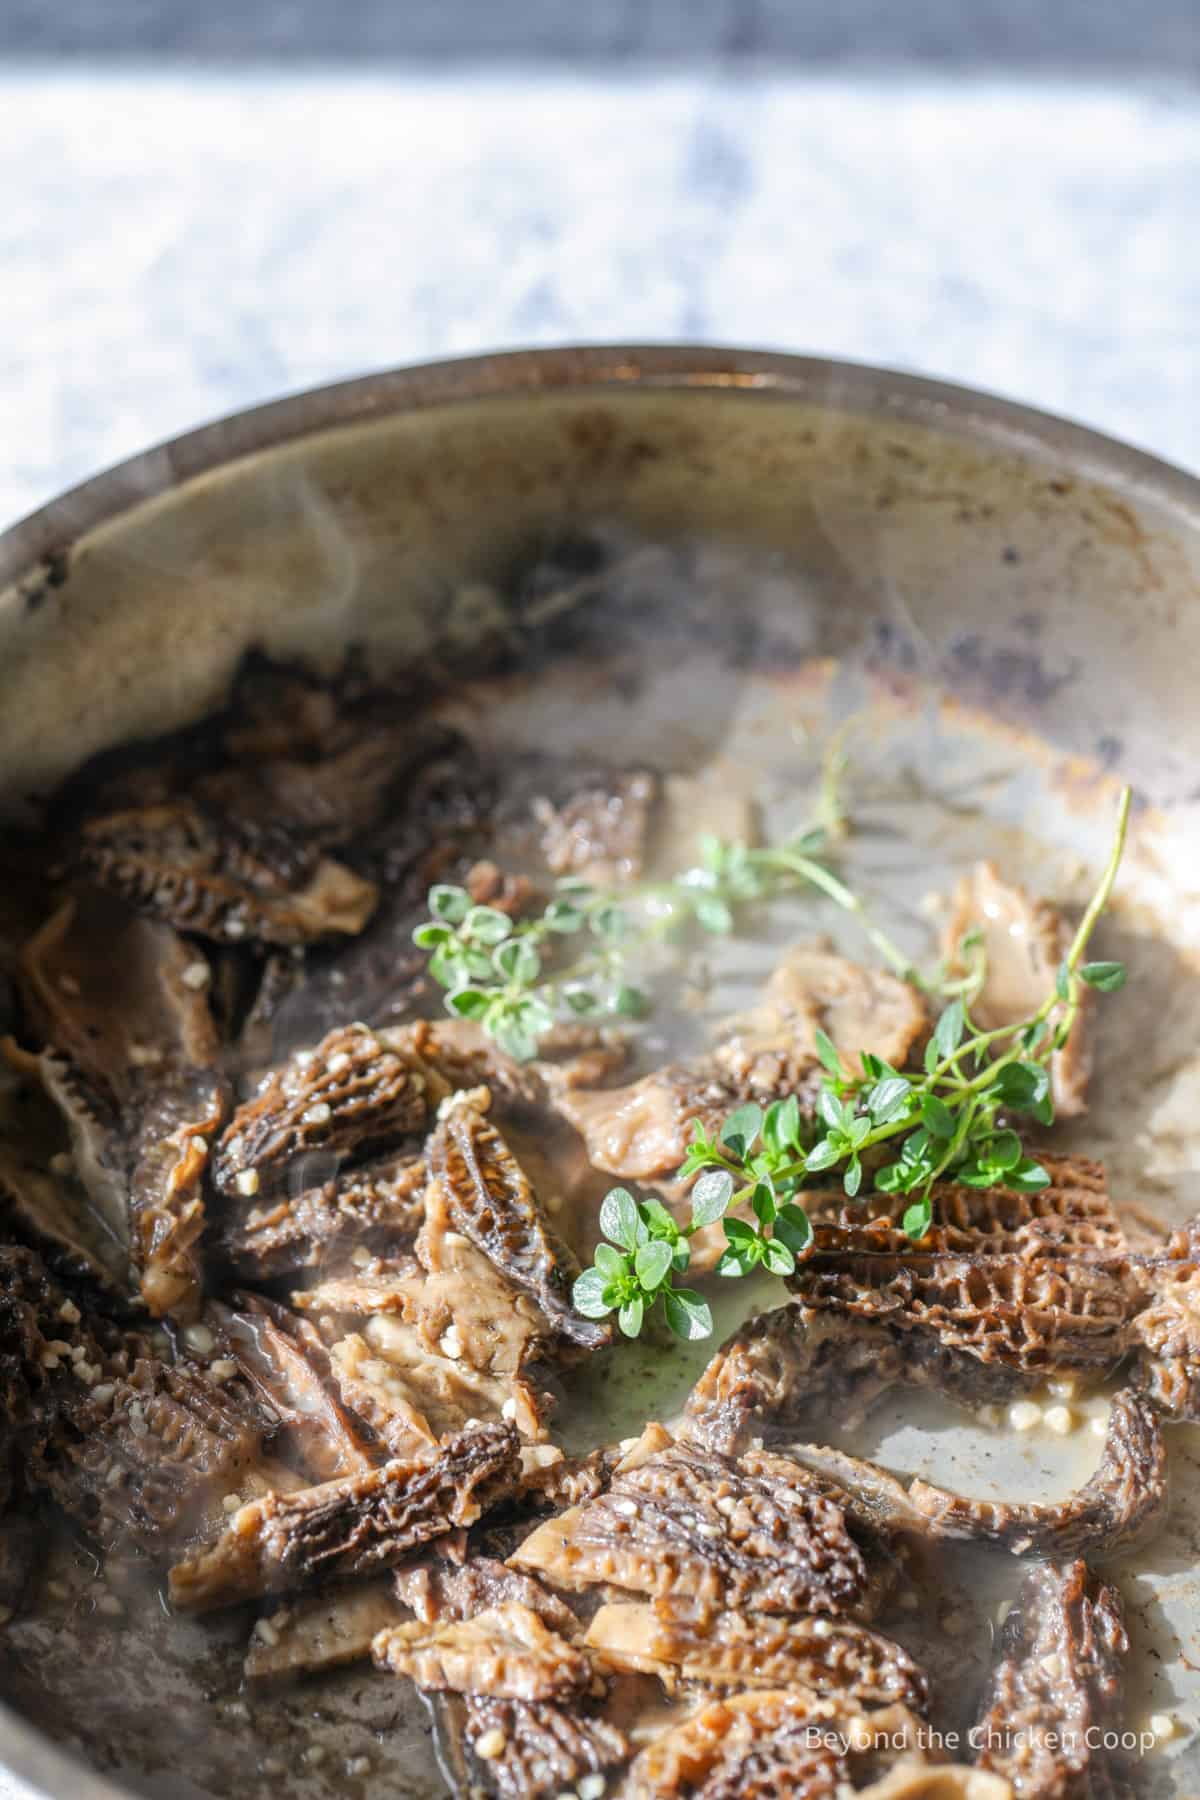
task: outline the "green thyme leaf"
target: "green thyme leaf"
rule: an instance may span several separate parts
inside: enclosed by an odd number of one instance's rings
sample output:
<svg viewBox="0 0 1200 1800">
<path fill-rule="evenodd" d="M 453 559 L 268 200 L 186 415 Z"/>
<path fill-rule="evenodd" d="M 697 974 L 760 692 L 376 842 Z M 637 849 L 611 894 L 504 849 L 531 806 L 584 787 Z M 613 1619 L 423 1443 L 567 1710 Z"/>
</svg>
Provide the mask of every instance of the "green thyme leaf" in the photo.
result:
<svg viewBox="0 0 1200 1800">
<path fill-rule="evenodd" d="M 934 1094 L 927 1094 L 922 1101 L 921 1110 L 922 1122 L 935 1137 L 944 1140 L 950 1140 L 956 1133 L 956 1120 L 954 1114 L 946 1104 Z"/>
<path fill-rule="evenodd" d="M 596 1247 L 594 1254 L 594 1266 L 607 1282 L 619 1281 L 625 1278 L 629 1272 L 628 1259 L 610 1244 L 602 1243 Z"/>
<path fill-rule="evenodd" d="M 693 912 L 697 922 L 704 930 L 714 935 L 728 935 L 733 929 L 733 914 L 728 904 L 713 894 L 699 892 L 692 901 Z"/>
<path fill-rule="evenodd" d="M 599 1217 L 600 1228 L 606 1238 L 627 1250 L 632 1251 L 637 1247 L 639 1218 L 637 1205 L 632 1196 L 626 1189 L 617 1187 L 609 1191 L 602 1202 Z"/>
<path fill-rule="evenodd" d="M 585 915 L 569 898 L 563 897 L 550 901 L 543 914 L 543 920 L 549 930 L 557 934 L 572 934 L 582 929 L 585 923 Z"/>
<path fill-rule="evenodd" d="M 522 986 L 532 986 L 537 980 L 541 970 L 541 957 L 528 941 L 518 938 L 503 942 L 494 950 L 492 959 L 496 971 L 506 980 Z"/>
<path fill-rule="evenodd" d="M 596 935 L 613 942 L 621 941 L 629 932 L 629 921 L 626 912 L 620 907 L 613 904 L 607 904 L 596 910 L 591 917 L 591 928 Z"/>
<path fill-rule="evenodd" d="M 798 1204 L 790 1203 L 780 1208 L 773 1230 L 775 1238 L 786 1244 L 796 1258 L 803 1255 L 809 1248 L 813 1240 L 812 1226 L 805 1211 Z"/>
<path fill-rule="evenodd" d="M 438 919 L 457 926 L 465 920 L 471 908 L 471 898 L 465 888 L 449 885 L 436 885 L 430 889 L 427 902 L 431 913 Z"/>
<path fill-rule="evenodd" d="M 814 1042 L 819 1060 L 828 1072 L 839 1077 L 843 1072 L 841 1062 L 835 1046 L 824 1030 L 819 1027 L 814 1032 Z"/>
<path fill-rule="evenodd" d="M 572 1288 L 572 1303 L 576 1311 L 588 1318 L 603 1318 L 613 1310 L 612 1306 L 604 1297 L 606 1283 L 601 1273 L 593 1268 L 584 1271 L 575 1281 Z"/>
<path fill-rule="evenodd" d="M 720 1134 L 720 1141 L 738 1157 L 743 1157 L 758 1136 L 761 1129 L 763 1116 L 761 1108 L 751 1102 L 734 1110 L 725 1121 Z"/>
<path fill-rule="evenodd" d="M 908 1109 L 912 1087 L 911 1080 L 901 1075 L 894 1074 L 881 1078 L 865 1097 L 865 1103 L 872 1125 L 879 1126 L 889 1123 L 904 1116 Z"/>
<path fill-rule="evenodd" d="M 492 946 L 502 943 L 513 931 L 513 922 L 507 914 L 487 906 L 478 905 L 470 908 L 462 922 L 464 933 L 480 944 Z"/>
<path fill-rule="evenodd" d="M 671 1330 L 678 1337 L 687 1341 L 701 1340 L 711 1335 L 713 1325 L 711 1311 L 700 1295 L 689 1289 L 666 1290 L 663 1297 L 666 1320 Z"/>
<path fill-rule="evenodd" d="M 639 1211 L 643 1220 L 652 1237 L 659 1238 L 673 1245 L 678 1242 L 681 1234 L 677 1222 L 669 1211 L 657 1197 L 652 1196 L 640 1203 Z"/>
<path fill-rule="evenodd" d="M 934 1029 L 933 1040 L 937 1048 L 939 1062 L 945 1061 L 952 1056 L 961 1043 L 965 1027 L 965 1009 L 961 999 L 955 999 L 945 1009 L 940 1016 Z"/>
<path fill-rule="evenodd" d="M 798 1098 L 793 1095 L 783 1100 L 773 1102 L 767 1109 L 764 1115 L 761 1131 L 762 1142 L 766 1150 L 777 1157 L 784 1157 L 789 1151 L 800 1149 L 800 1111 Z"/>
<path fill-rule="evenodd" d="M 714 1170 L 701 1175 L 691 1191 L 692 1228 L 700 1229 L 714 1223 L 723 1216 L 734 1191 L 733 1176 L 727 1170 Z"/>
<path fill-rule="evenodd" d="M 446 1007 L 460 1017 L 472 1019 L 480 1018 L 487 1010 L 490 1004 L 490 996 L 482 990 L 469 988 L 460 988 L 449 994 L 446 1000 Z"/>
<path fill-rule="evenodd" d="M 1114 961 L 1097 961 L 1083 964 L 1079 971 L 1080 978 L 1088 985 L 1102 992 L 1108 993 L 1117 991 L 1124 986 L 1127 979 L 1127 971 L 1124 964 Z"/>
<path fill-rule="evenodd" d="M 1004 1185 L 1020 1192 L 1035 1192 L 1050 1186 L 1050 1175 L 1038 1162 L 1023 1157 L 1016 1165 L 1005 1173 Z"/>
<path fill-rule="evenodd" d="M 916 1241 L 924 1237 L 932 1221 L 932 1204 L 927 1196 L 906 1209 L 903 1218 L 903 1230 L 908 1237 Z"/>
<path fill-rule="evenodd" d="M 670 1271 L 672 1260 L 672 1247 L 662 1240 L 653 1240 L 639 1247 L 634 1258 L 634 1271 L 638 1281 L 644 1290 L 650 1291 L 658 1288 Z"/>
<path fill-rule="evenodd" d="M 842 1152 L 840 1146 L 827 1136 L 818 1142 L 808 1153 L 805 1160 L 806 1172 L 817 1173 L 832 1166 L 840 1159 Z"/>
<path fill-rule="evenodd" d="M 765 1267 L 772 1273 L 784 1278 L 794 1272 L 795 1258 L 790 1248 L 777 1236 L 776 1236 L 766 1241 L 763 1259 Z"/>
<path fill-rule="evenodd" d="M 619 1327 L 624 1336 L 633 1339 L 639 1335 L 643 1324 L 645 1305 L 643 1297 L 639 1295 L 634 1297 L 621 1306 L 618 1315 Z"/>
<path fill-rule="evenodd" d="M 769 1184 L 763 1180 L 756 1184 L 751 1197 L 751 1206 L 761 1226 L 770 1225 L 775 1219 L 777 1208 L 774 1194 Z"/>
</svg>

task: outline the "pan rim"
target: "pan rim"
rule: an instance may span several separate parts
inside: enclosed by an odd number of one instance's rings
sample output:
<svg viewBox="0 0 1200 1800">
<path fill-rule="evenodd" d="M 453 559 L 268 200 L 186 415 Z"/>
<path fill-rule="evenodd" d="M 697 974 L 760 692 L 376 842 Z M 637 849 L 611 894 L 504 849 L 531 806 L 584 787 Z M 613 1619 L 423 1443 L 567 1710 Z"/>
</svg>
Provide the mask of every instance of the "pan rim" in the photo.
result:
<svg viewBox="0 0 1200 1800">
<path fill-rule="evenodd" d="M 80 538 L 204 476 L 306 439 L 411 413 L 490 398 L 647 389 L 689 392 L 738 391 L 825 405 L 845 415 L 914 422 L 1040 462 L 1066 463 L 1074 474 L 1117 486 L 1178 514 L 1183 528 L 1200 533 L 1200 476 L 1101 431 L 987 390 L 859 361 L 728 346 L 653 344 L 587 344 L 503 351 L 389 367 L 242 408 L 183 433 L 168 437 L 76 484 L 0 532 L 0 596 L 48 558 L 63 557 Z"/>
</svg>

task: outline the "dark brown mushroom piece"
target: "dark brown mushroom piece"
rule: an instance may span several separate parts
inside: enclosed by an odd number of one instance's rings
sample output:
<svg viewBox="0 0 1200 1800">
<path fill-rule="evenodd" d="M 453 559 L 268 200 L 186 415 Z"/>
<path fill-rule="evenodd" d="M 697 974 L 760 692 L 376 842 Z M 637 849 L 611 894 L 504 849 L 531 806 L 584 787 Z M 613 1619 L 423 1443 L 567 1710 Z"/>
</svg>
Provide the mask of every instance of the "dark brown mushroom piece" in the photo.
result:
<svg viewBox="0 0 1200 1800">
<path fill-rule="evenodd" d="M 379 1468 L 287 1494 L 271 1493 L 235 1511 L 216 1543 L 171 1567 L 168 1583 L 172 1603 L 191 1611 L 208 1610 L 267 1593 L 314 1585 L 324 1579 L 371 1575 L 391 1567 L 435 1537 L 470 1523 L 515 1488 L 520 1468 L 517 1433 L 503 1424 L 464 1430 L 418 1458 L 391 1461 Z"/>
<path fill-rule="evenodd" d="M 887 1587 L 849 1531 L 842 1508 L 794 1463 L 756 1451 L 735 1460 L 683 1445 L 672 1445 L 642 1460 L 630 1456 L 602 1495 L 541 1525 L 513 1554 L 511 1563 L 569 1591 L 601 1586 L 669 1603 L 703 1618 L 723 1611 L 871 1615 Z"/>
<path fill-rule="evenodd" d="M 539 1612 L 511 1599 L 464 1619 L 429 1624 L 419 1621 L 386 1627 L 373 1642 L 372 1654 L 377 1667 L 409 1678 L 424 1691 L 450 1691 L 523 1701 L 564 1700 L 583 1692 L 592 1680 L 590 1661 L 581 1651 L 548 1626 Z"/>
<path fill-rule="evenodd" d="M 765 1690 L 706 1699 L 680 1723 L 671 1725 L 641 1751 L 630 1766 L 623 1791 L 628 1800 L 782 1800 L 829 1800 L 871 1789 L 881 1772 L 899 1766 L 912 1773 L 926 1766 L 920 1719 L 902 1705 L 867 1712 L 842 1700 L 802 1691 Z M 990 1800 L 982 1789 L 977 1800 Z"/>
<path fill-rule="evenodd" d="M 819 1064 L 816 1032 L 823 1031 L 843 1055 L 848 1069 L 860 1071 L 859 1053 L 867 1050 L 895 1068 L 903 1068 L 928 1032 L 928 1016 L 923 998 L 914 986 L 885 971 L 866 968 L 837 954 L 825 940 L 789 949 L 767 981 L 760 1003 L 735 1022 L 712 1059 L 733 1086 L 766 1098 L 782 1097 Z"/>
<path fill-rule="evenodd" d="M 866 1253 L 898 1256 L 923 1267 L 923 1258 L 941 1255 L 987 1256 L 1002 1255 L 1031 1260 L 1053 1255 L 1095 1259 L 1116 1258 L 1128 1253 L 1126 1238 L 1111 1199 L 1103 1166 L 1089 1159 L 1040 1149 L 1037 1158 L 1049 1177 L 1048 1186 L 1026 1194 L 999 1187 L 981 1189 L 950 1181 L 937 1182 L 933 1195 L 933 1219 L 918 1247 L 903 1233 L 903 1217 L 911 1198 L 873 1193 L 848 1202 L 838 1190 L 814 1190 L 806 1199 L 813 1226 L 815 1254 Z"/>
<path fill-rule="evenodd" d="M 961 1347 L 944 1345 L 933 1331 L 922 1334 L 894 1330 L 889 1323 L 793 1304 L 749 1318 L 714 1355 L 690 1393 L 685 1412 L 688 1434 L 724 1453 L 735 1453 L 752 1436 L 780 1437 L 824 1417 L 837 1417 L 845 1426 L 861 1422 L 884 1394 L 897 1385 L 929 1389 L 967 1406 L 996 1402 L 1033 1389 L 1042 1376 L 1007 1364 L 983 1362 Z"/>
<path fill-rule="evenodd" d="M 1135 1379 L 1159 1410 L 1172 1420 L 1200 1422 L 1200 1219 L 1195 1219 L 1172 1237 L 1162 1254 L 1137 1259 L 1137 1273 L 1146 1301 L 1131 1322 L 1129 1335 L 1135 1354 Z"/>
<path fill-rule="evenodd" d="M 286 1445 L 292 1449 L 308 1481 L 321 1482 L 372 1469 L 388 1458 L 386 1450 L 338 1401 L 325 1346 L 309 1323 L 259 1295 L 234 1294 L 235 1306 L 211 1303 L 204 1315 L 219 1335 L 219 1347 L 236 1363 L 247 1384 L 280 1423 Z"/>
<path fill-rule="evenodd" d="M 1099 1467 L 1086 1484 L 1062 1503 L 1043 1503 L 970 1500 L 917 1479 L 908 1487 L 909 1498 L 935 1537 L 994 1543 L 1019 1555 L 1034 1552 L 1062 1557 L 1077 1552 L 1099 1559 L 1146 1540 L 1164 1522 L 1168 1498 L 1168 1456 L 1158 1415 L 1146 1398 L 1131 1390 L 1115 1394 Z"/>
<path fill-rule="evenodd" d="M 167 924 L 136 916 L 108 896 L 93 893 L 67 899 L 22 949 L 19 964 L 19 986 L 27 1024 L 40 1043 L 67 1057 L 92 1085 L 122 1103 L 137 1098 L 165 1069 L 213 1067 L 220 1047 L 205 992 L 209 977 L 208 963 Z"/>
<path fill-rule="evenodd" d="M 918 1666 L 897 1643 L 853 1620 L 816 1615 L 797 1618 L 724 1612 L 701 1622 L 660 1605 L 620 1602 L 602 1606 L 590 1623 L 584 1642 L 604 1667 L 697 1682 L 702 1685 L 730 1689 L 796 1687 L 818 1694 L 832 1694 L 868 1706 L 898 1702 L 923 1713 L 928 1701 L 927 1681 Z"/>
<path fill-rule="evenodd" d="M 372 1581 L 330 1586 L 317 1592 L 288 1595 L 285 1604 L 263 1614 L 252 1631 L 243 1670 L 249 1681 L 268 1682 L 317 1673 L 369 1658 L 372 1642 L 382 1629 L 402 1619 L 402 1609 L 386 1576 Z"/>
<path fill-rule="evenodd" d="M 410 1257 L 373 1260 L 359 1253 L 354 1267 L 293 1295 L 294 1303 L 307 1313 L 393 1318 L 413 1327 L 423 1348 L 432 1356 L 444 1356 L 484 1375 L 517 1375 L 556 1341 L 544 1312 L 460 1230 L 454 1230 L 446 1190 L 437 1181 L 427 1190 L 424 1221 Z"/>
<path fill-rule="evenodd" d="M 187 933 L 223 942 L 291 946 L 308 944 L 331 936 L 353 936 L 363 930 L 378 902 L 378 888 L 278 824 L 257 825 L 208 813 L 193 801 L 177 800 L 91 819 L 83 826 L 76 848 L 77 867 L 87 879 L 130 905 Z"/>
<path fill-rule="evenodd" d="M 490 1116 L 491 1093 L 484 1089 L 456 1095 L 443 1109 L 425 1152 L 431 1180 L 444 1199 L 446 1223 L 467 1238 L 518 1291 L 532 1301 L 544 1319 L 546 1332 L 567 1347 L 590 1351 L 611 1342 L 612 1330 L 608 1323 L 586 1319 L 573 1308 L 571 1292 L 580 1264 L 549 1223 L 524 1172 Z"/>
<path fill-rule="evenodd" d="M 119 1304 L 127 1290 L 129 1251 L 92 1206 L 69 1152 L 57 1152 L 49 1168 L 29 1155 L 19 1142 L 0 1139 L 0 1216 L 6 1236 L 39 1251 L 56 1277 L 90 1286 L 102 1293 L 110 1305 Z"/>
<path fill-rule="evenodd" d="M 530 1575 L 485 1555 L 474 1553 L 462 1564 L 437 1554 L 437 1545 L 431 1553 L 409 1562 L 395 1572 L 392 1588 L 396 1597 L 424 1625 L 465 1622 L 490 1609 L 515 1604 L 535 1613 L 550 1629 L 569 1636 L 576 1630 L 576 1620 L 569 1607 Z"/>
<path fill-rule="evenodd" d="M 633 1746 L 619 1728 L 575 1697 L 567 1702 L 523 1702 L 474 1694 L 450 1702 L 455 1712 L 454 1735 L 461 1737 L 472 1756 L 464 1779 L 504 1800 L 551 1800 L 565 1792 L 578 1792 L 590 1777 L 606 1782 L 628 1760 Z"/>
<path fill-rule="evenodd" d="M 248 1479 L 265 1488 L 275 1478 L 264 1452 L 265 1419 L 241 1384 L 221 1385 L 193 1362 L 163 1363 L 136 1339 L 126 1339 L 103 1318 L 86 1316 L 32 1252 L 0 1249 L 0 1381 L 6 1425 L 29 1485 L 47 1492 L 103 1547 L 134 1545 L 157 1557 L 177 1552 L 224 1520 L 224 1499 L 242 1491 Z"/>
<path fill-rule="evenodd" d="M 1127 1259 L 1004 1255 L 962 1256 L 840 1254 L 816 1257 L 798 1266 L 788 1283 L 807 1309 L 886 1326 L 901 1338 L 912 1339 L 911 1355 L 920 1357 L 923 1344 L 972 1357 L 980 1366 L 1032 1377 L 1074 1372 L 1099 1380 L 1118 1365 L 1127 1347 L 1127 1326 L 1142 1300 Z"/>
<path fill-rule="evenodd" d="M 424 1219 L 425 1166 L 421 1151 L 405 1146 L 302 1187 L 296 1194 L 284 1189 L 226 1207 L 215 1236 L 219 1254 L 239 1280 L 267 1281 L 336 1264 L 351 1253 L 394 1254 L 413 1243 Z"/>
<path fill-rule="evenodd" d="M 545 795 L 534 796 L 532 809 L 541 831 L 541 849 L 550 870 L 559 877 L 572 876 L 607 889 L 640 875 L 659 787 L 657 778 L 646 770 L 613 774 L 582 786 L 560 805 Z"/>
<path fill-rule="evenodd" d="M 330 1369 L 342 1402 L 372 1430 L 393 1456 L 406 1457 L 437 1443 L 445 1434 L 463 1430 L 471 1421 L 510 1422 L 524 1439 L 535 1441 L 545 1437 L 543 1419 L 550 1409 L 550 1398 L 524 1376 L 475 1370 L 461 1358 L 430 1349 L 418 1327 L 383 1312 L 363 1321 L 361 1331 L 344 1330 L 335 1322 L 329 1333 Z"/>
<path fill-rule="evenodd" d="M 1003 1625 L 999 1653 L 982 1711 L 969 1736 L 979 1767 L 1005 1777 L 1021 1800 L 1085 1800 L 1089 1796 L 1122 1791 L 1121 1772 L 1105 1737 L 1119 1735 L 1123 1669 L 1129 1645 L 1117 1588 L 1092 1576 L 1083 1560 L 1037 1566 L 1026 1579 L 1015 1607 Z"/>
<path fill-rule="evenodd" d="M 394 1048 L 365 1026 L 356 1023 L 331 1032 L 313 1049 L 298 1051 L 264 1079 L 255 1095 L 238 1108 L 219 1142 L 212 1164 L 216 1186 L 228 1197 L 251 1198 L 285 1180 L 297 1159 L 318 1156 L 361 1156 L 421 1130 L 443 1091 L 416 1054 Z"/>
</svg>

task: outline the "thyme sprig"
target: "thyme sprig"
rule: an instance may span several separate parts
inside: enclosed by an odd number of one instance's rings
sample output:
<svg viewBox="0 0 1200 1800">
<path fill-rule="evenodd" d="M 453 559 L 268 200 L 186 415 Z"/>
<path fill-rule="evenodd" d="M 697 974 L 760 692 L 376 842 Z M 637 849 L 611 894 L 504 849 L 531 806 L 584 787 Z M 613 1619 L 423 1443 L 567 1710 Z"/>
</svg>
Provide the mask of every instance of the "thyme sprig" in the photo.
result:
<svg viewBox="0 0 1200 1800">
<path fill-rule="evenodd" d="M 1051 1061 L 1072 1035 L 1086 988 L 1112 993 L 1124 985 L 1127 973 L 1121 962 L 1084 960 L 1091 936 L 1112 894 L 1127 836 L 1131 794 L 1127 787 L 1120 796 L 1115 834 L 1108 862 L 1048 993 L 1029 1018 L 985 1031 L 973 1024 L 965 989 L 942 1010 L 927 1044 L 922 1072 L 900 1071 L 866 1051 L 850 1064 L 822 1031 L 815 1038 L 823 1072 L 812 1121 L 806 1121 L 795 1095 L 767 1107 L 739 1106 L 712 1139 L 698 1122 L 678 1179 L 694 1177 L 692 1224 L 680 1229 L 659 1199 L 636 1201 L 623 1189 L 613 1190 L 604 1206 L 620 1197 L 622 1238 L 613 1235 L 616 1212 L 601 1210 L 601 1228 L 610 1239 L 575 1285 L 575 1304 L 594 1318 L 616 1311 L 625 1335 L 638 1336 L 648 1309 L 661 1302 L 667 1322 L 682 1337 L 702 1336 L 695 1307 L 676 1308 L 671 1298 L 673 1275 L 687 1269 L 694 1231 L 723 1218 L 726 1246 L 715 1272 L 740 1277 L 760 1266 L 786 1276 L 814 1235 L 799 1194 L 840 1174 L 843 1192 L 854 1200 L 867 1180 L 876 1191 L 914 1196 L 903 1216 L 903 1230 L 914 1241 L 923 1238 L 932 1222 L 934 1184 L 947 1175 L 966 1185 L 1036 1191 L 1050 1183 L 1045 1167 L 1027 1155 L 1011 1120 L 1024 1115 L 1046 1126 L 1053 1122 Z M 667 1244 L 670 1255 L 646 1247 Z M 753 1218 L 726 1216 L 747 1209 Z"/>
<path fill-rule="evenodd" d="M 696 931 L 718 937 L 732 934 L 740 909 L 804 887 L 818 889 L 853 916 L 883 959 L 903 978 L 920 980 L 909 959 L 869 917 L 862 901 L 821 859 L 830 839 L 819 826 L 777 846 L 754 848 L 708 835 L 701 838 L 699 863 L 669 880 L 640 882 L 618 890 L 600 888 L 574 876 L 560 880 L 541 915 L 515 920 L 493 907 L 474 904 L 465 888 L 442 884 L 428 891 L 429 918 L 413 931 L 414 943 L 430 952 L 429 973 L 447 992 L 445 1003 L 449 1012 L 473 1020 L 509 1054 L 524 1062 L 536 1055 L 540 1040 L 562 1019 L 603 1016 L 638 1018 L 649 1009 L 648 995 L 629 976 L 632 957 L 652 944 Z"/>
</svg>

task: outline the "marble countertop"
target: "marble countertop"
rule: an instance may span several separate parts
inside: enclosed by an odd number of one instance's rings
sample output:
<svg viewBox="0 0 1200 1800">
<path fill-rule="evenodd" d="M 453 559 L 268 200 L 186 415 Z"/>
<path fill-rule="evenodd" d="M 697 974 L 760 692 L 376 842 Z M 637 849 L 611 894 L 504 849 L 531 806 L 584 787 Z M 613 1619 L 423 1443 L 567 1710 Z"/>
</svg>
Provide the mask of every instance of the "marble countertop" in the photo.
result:
<svg viewBox="0 0 1200 1800">
<path fill-rule="evenodd" d="M 1079 418 L 1192 467 L 1200 467 L 1200 267 L 1195 226 L 1200 197 L 1200 89 L 1146 74 L 1117 85 L 998 77 L 776 72 L 755 66 L 662 74 L 513 66 L 485 71 L 133 66 L 8 63 L 0 75 L 0 523 L 13 519 L 100 467 L 194 424 L 279 393 L 381 366 L 496 347 L 572 341 L 695 339 L 813 351 L 891 364 L 982 386 Z"/>
</svg>

